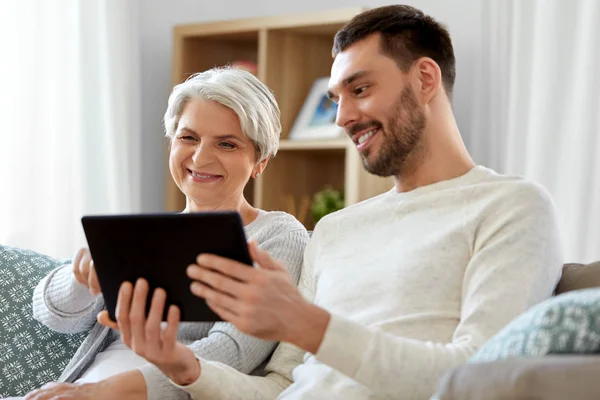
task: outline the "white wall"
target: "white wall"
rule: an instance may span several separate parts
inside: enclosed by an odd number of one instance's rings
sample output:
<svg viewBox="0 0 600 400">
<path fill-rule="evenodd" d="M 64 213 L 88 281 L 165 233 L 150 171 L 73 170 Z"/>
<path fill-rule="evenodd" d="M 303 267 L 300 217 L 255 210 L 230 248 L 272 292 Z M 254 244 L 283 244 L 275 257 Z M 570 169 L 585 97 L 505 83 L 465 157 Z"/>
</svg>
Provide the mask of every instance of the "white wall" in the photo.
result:
<svg viewBox="0 0 600 400">
<path fill-rule="evenodd" d="M 166 141 L 163 137 L 161 120 L 171 88 L 172 27 L 177 24 L 272 15 L 333 9 L 357 5 L 368 7 L 374 7 L 395 3 L 387 1 L 367 0 L 360 3 L 344 0 L 305 0 L 298 2 L 286 2 L 279 0 L 230 0 L 210 1 L 188 0 L 139 0 L 139 9 L 142 66 L 141 71 L 142 94 L 141 115 L 142 140 L 141 144 L 142 160 L 142 211 L 163 211 L 164 199 L 164 185 L 167 175 L 165 165 Z M 410 0 L 405 3 L 415 6 L 447 25 L 453 39 L 457 61 L 457 78 L 454 97 L 454 106 L 459 126 L 468 144 L 469 112 L 474 80 L 470 78 L 475 75 L 482 31 L 481 20 L 482 2 L 487 0 Z"/>
</svg>

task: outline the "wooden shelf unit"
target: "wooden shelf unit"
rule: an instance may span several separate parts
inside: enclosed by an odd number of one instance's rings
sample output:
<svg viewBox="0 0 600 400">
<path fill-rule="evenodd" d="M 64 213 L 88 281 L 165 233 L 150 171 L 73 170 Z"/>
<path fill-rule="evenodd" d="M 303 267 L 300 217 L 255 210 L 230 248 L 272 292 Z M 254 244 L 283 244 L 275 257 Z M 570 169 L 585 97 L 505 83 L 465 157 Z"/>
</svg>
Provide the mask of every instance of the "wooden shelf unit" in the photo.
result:
<svg viewBox="0 0 600 400">
<path fill-rule="evenodd" d="M 383 179 L 367 174 L 362 167 L 362 163 L 353 143 L 347 138 L 328 140 L 287 140 L 291 128 L 315 79 L 329 75 L 332 63 L 331 50 L 335 32 L 355 15 L 364 10 L 360 6 L 341 10 L 184 25 L 174 27 L 174 43 L 172 83 L 177 85 L 194 73 L 238 61 L 252 61 L 258 64 L 258 77 L 272 89 L 277 99 L 281 110 L 282 133 L 279 153 L 271 161 L 261 177 L 250 181 L 245 191 L 246 198 L 255 206 L 267 210 L 282 210 L 297 215 L 302 199 L 312 199 L 313 195 L 327 186 L 344 191 L 346 206 L 389 190 L 394 184 L 390 178 Z M 166 194 L 166 208 L 170 211 L 183 210 L 186 199 L 173 182 L 169 173 Z M 298 218 L 310 229 L 315 226 L 309 213 L 305 218 Z"/>
</svg>

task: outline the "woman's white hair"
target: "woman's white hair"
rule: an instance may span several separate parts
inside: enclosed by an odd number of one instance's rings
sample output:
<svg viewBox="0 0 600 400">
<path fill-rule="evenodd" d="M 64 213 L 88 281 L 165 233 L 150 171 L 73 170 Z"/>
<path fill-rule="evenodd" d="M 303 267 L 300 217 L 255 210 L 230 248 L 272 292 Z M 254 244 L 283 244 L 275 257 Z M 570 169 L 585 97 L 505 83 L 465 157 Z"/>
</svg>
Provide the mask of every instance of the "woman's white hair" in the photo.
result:
<svg viewBox="0 0 600 400">
<path fill-rule="evenodd" d="M 279 146 L 279 140 L 281 132 L 280 111 L 276 100 L 270 89 L 252 74 L 244 70 L 227 66 L 214 68 L 191 76 L 184 82 L 175 86 L 168 100 L 168 106 L 164 116 L 165 135 L 172 140 L 177 130 L 178 124 L 185 105 L 192 99 L 215 101 L 229 108 L 236 113 L 239 119 L 242 132 L 253 141 L 260 154 L 260 161 L 276 154 Z"/>
</svg>

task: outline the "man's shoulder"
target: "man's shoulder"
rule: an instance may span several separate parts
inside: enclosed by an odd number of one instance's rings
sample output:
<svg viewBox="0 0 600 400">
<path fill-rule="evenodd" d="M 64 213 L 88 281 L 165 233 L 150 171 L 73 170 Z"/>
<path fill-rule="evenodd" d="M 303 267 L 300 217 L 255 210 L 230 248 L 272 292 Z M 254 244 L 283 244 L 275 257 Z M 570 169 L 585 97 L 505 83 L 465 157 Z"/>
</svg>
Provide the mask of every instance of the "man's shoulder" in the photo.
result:
<svg viewBox="0 0 600 400">
<path fill-rule="evenodd" d="M 315 228 L 315 232 L 318 231 L 321 237 L 326 236 L 333 236 L 337 235 L 341 220 L 342 221 L 356 221 L 368 214 L 372 210 L 377 208 L 380 203 L 385 202 L 386 197 L 389 196 L 389 191 L 345 207 L 337 211 L 328 214 L 318 221 Z"/>
<path fill-rule="evenodd" d="M 547 189 L 542 185 L 531 180 L 519 176 L 509 175 L 493 174 L 474 186 L 474 190 L 467 192 L 466 202 L 469 206 L 466 210 L 479 221 L 495 221 L 525 219 L 530 220 L 527 216 L 539 218 L 541 222 L 555 217 L 556 211 L 555 203 Z"/>
<path fill-rule="evenodd" d="M 343 219 L 349 215 L 353 215 L 376 206 L 385 198 L 389 196 L 390 191 L 386 191 L 386 192 L 347 206 L 339 210 L 329 214 L 324 217 L 321 221 L 326 221 L 330 220 Z"/>
<path fill-rule="evenodd" d="M 553 202 L 551 196 L 546 188 L 540 184 L 521 176 L 492 173 L 488 176 L 486 180 L 479 185 L 479 192 L 490 200 L 506 205 L 535 206 L 552 206 Z"/>
</svg>

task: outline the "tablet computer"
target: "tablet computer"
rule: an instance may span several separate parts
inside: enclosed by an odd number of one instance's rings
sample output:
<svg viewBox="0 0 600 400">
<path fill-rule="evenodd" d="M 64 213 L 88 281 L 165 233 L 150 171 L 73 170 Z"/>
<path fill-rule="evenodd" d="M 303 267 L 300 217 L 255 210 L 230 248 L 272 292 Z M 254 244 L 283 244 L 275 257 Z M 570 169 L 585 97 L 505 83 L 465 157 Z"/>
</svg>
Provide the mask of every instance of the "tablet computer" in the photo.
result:
<svg viewBox="0 0 600 400">
<path fill-rule="evenodd" d="M 144 278 L 149 282 L 150 290 L 146 306 L 148 314 L 154 289 L 160 287 L 166 290 L 167 298 L 163 320 L 165 320 L 169 304 L 176 304 L 181 312 L 181 321 L 218 321 L 222 319 L 208 307 L 203 299 L 191 294 L 190 287 L 192 280 L 186 275 L 186 268 L 195 262 L 197 256 L 202 253 L 211 253 L 252 265 L 242 222 L 239 213 L 233 212 L 210 212 L 170 214 L 104 215 L 83 216 L 82 223 L 107 309 L 112 320 L 114 320 L 119 288 L 124 281 L 135 283 L 138 278 Z"/>
</svg>

